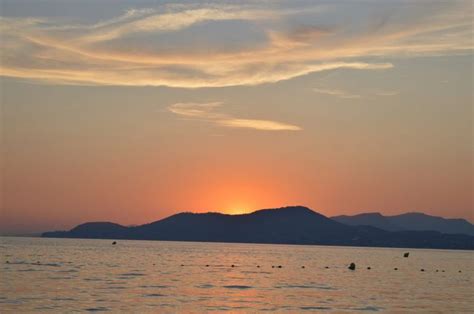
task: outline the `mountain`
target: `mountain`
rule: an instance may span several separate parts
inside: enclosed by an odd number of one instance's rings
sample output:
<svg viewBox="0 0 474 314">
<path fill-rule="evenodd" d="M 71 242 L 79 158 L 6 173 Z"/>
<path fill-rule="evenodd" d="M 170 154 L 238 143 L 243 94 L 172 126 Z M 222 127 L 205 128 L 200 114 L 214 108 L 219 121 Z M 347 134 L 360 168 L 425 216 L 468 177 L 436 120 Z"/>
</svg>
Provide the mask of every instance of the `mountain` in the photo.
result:
<svg viewBox="0 0 474 314">
<path fill-rule="evenodd" d="M 42 236 L 52 237 L 56 237 L 79 238 L 114 238 L 118 237 L 122 238 L 125 237 L 129 230 L 129 228 L 122 226 L 118 224 L 107 222 L 90 222 L 79 225 L 67 232 L 63 231 L 58 231 L 43 233 Z"/>
<path fill-rule="evenodd" d="M 383 230 L 390 231 L 400 231 L 404 230 L 417 231 L 436 231 L 448 234 L 464 234 L 474 236 L 474 225 L 463 219 L 448 219 L 441 217 L 432 216 L 421 213 L 409 213 L 393 216 L 384 216 L 379 213 L 365 213 L 352 216 L 336 216 L 331 218 L 336 221 L 347 225 L 356 226 L 363 226 L 363 225 L 376 227 Z"/>
<path fill-rule="evenodd" d="M 399 226 L 392 223 L 388 218 L 384 216 L 379 213 L 364 213 L 352 216 L 347 216 L 343 215 L 339 216 L 331 217 L 331 219 L 344 224 L 354 226 L 363 226 L 361 225 L 372 226 L 383 230 L 390 231 L 400 231 L 405 230 Z"/>
<path fill-rule="evenodd" d="M 104 222 L 95 222 L 82 224 L 68 231 L 45 232 L 42 237 L 70 238 L 90 238 L 181 241 L 222 242 L 264 243 L 363 246 L 408 247 L 463 249 L 474 249 L 474 237 L 463 235 L 449 235 L 431 231 L 405 231 L 391 232 L 370 226 L 350 226 L 333 220 L 302 206 L 295 206 L 275 209 L 265 209 L 242 215 L 230 215 L 218 213 L 180 213 L 152 223 L 133 227 L 127 227 L 112 223 Z"/>
</svg>

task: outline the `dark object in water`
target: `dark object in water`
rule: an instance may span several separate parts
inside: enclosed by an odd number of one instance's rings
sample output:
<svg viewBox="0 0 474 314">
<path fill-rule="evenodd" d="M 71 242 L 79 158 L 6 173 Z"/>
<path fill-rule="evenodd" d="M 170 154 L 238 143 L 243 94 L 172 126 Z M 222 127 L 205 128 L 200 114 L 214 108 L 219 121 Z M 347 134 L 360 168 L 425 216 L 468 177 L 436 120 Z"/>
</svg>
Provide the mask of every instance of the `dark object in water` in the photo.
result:
<svg viewBox="0 0 474 314">
<path fill-rule="evenodd" d="M 280 266 L 279 264 L 278 268 L 282 268 L 281 264 Z"/>
<path fill-rule="evenodd" d="M 273 266 L 272 264 L 272 268 L 275 268 L 274 264 Z"/>
<path fill-rule="evenodd" d="M 426 270 L 422 269 L 419 271 L 423 272 Z"/>
<path fill-rule="evenodd" d="M 233 263 L 231 266 L 232 268 L 236 266 L 234 265 Z"/>
<path fill-rule="evenodd" d="M 371 269 L 370 265 L 368 268 L 367 266 L 367 270 L 370 270 Z"/>
<path fill-rule="evenodd" d="M 329 269 L 329 267 L 327 266 L 324 267 L 327 269 Z"/>
<path fill-rule="evenodd" d="M 436 272 L 439 272 L 439 270 L 436 270 Z"/>
<path fill-rule="evenodd" d="M 393 269 L 396 271 L 399 269 L 396 267 Z"/>
<path fill-rule="evenodd" d="M 303 269 L 306 267 L 304 266 L 300 267 Z"/>
<path fill-rule="evenodd" d="M 260 268 L 260 265 L 257 265 L 257 268 Z"/>
<path fill-rule="evenodd" d="M 209 267 L 208 263 L 206 266 L 207 267 Z"/>
<path fill-rule="evenodd" d="M 355 263 L 352 262 L 348 268 L 348 269 L 353 270 L 355 270 L 356 266 Z"/>
<path fill-rule="evenodd" d="M 442 272 L 445 272 L 445 270 L 442 270 Z"/>
<path fill-rule="evenodd" d="M 114 241 L 113 240 L 112 245 L 116 245 L 117 243 L 118 242 Z"/>
<path fill-rule="evenodd" d="M 463 271 L 460 270 L 457 272 L 461 273 Z"/>
<path fill-rule="evenodd" d="M 181 267 L 185 265 L 183 264 L 181 264 Z"/>
<path fill-rule="evenodd" d="M 403 255 L 405 258 L 409 257 L 409 252 L 405 252 L 407 253 L 403 253 L 405 254 Z"/>
</svg>

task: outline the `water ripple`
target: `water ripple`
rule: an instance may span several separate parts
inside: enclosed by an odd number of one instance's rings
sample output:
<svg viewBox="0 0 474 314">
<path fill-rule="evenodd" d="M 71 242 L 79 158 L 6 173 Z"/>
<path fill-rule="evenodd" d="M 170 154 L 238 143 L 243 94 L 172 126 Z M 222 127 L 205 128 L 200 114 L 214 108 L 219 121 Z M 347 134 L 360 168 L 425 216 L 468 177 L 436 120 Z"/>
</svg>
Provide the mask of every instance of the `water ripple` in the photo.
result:
<svg viewBox="0 0 474 314">
<path fill-rule="evenodd" d="M 311 289 L 330 290 L 338 290 L 334 288 L 329 286 L 323 285 L 295 285 L 289 284 L 287 285 L 279 285 L 275 286 L 275 288 L 280 289 L 292 289 L 296 288 L 301 289 Z"/>
<path fill-rule="evenodd" d="M 315 306 L 304 306 L 299 308 L 302 310 L 330 310 L 333 308 L 329 307 Z"/>
<path fill-rule="evenodd" d="M 147 275 L 143 273 L 138 273 L 132 272 L 130 273 L 126 273 L 120 274 L 120 276 L 125 277 L 133 277 L 139 276 L 143 276 Z"/>
<path fill-rule="evenodd" d="M 350 310 L 363 311 L 373 311 L 377 312 L 378 311 L 383 310 L 383 308 L 374 306 L 365 306 L 367 307 L 353 308 Z"/>
<path fill-rule="evenodd" d="M 155 293 L 150 293 L 152 294 L 144 294 L 143 297 L 162 297 L 167 295 Z"/>
<path fill-rule="evenodd" d="M 200 285 L 196 285 L 197 288 L 203 289 L 207 289 L 214 288 L 214 285 L 210 284 L 202 284 Z"/>
<path fill-rule="evenodd" d="M 170 286 L 164 285 L 142 285 L 138 287 L 143 288 L 162 288 L 162 289 L 166 288 L 170 288 Z"/>
<path fill-rule="evenodd" d="M 225 287 L 223 288 L 232 289 L 237 289 L 242 290 L 246 289 L 250 289 L 254 288 L 252 286 L 242 285 L 227 285 L 222 287 Z"/>
<path fill-rule="evenodd" d="M 92 308 L 86 308 L 85 311 L 92 312 L 105 311 L 109 311 L 109 308 L 105 307 L 96 307 Z"/>
</svg>

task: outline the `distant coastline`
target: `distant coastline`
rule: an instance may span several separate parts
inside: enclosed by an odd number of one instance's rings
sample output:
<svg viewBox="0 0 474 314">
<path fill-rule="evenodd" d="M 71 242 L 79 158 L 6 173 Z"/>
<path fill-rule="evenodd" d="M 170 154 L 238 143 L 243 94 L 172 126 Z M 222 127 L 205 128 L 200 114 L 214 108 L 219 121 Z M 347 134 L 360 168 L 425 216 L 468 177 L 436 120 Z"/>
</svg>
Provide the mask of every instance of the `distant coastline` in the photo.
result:
<svg viewBox="0 0 474 314">
<path fill-rule="evenodd" d="M 438 224 L 424 224 L 449 230 L 449 225 L 459 223 L 467 230 L 466 234 L 443 233 L 437 230 L 410 230 L 398 225 L 398 230 L 384 230 L 383 226 L 350 222 L 342 223 L 340 217 L 328 218 L 306 207 L 300 206 L 289 206 L 280 208 L 259 210 L 248 214 L 236 215 L 230 215 L 218 213 L 180 213 L 155 222 L 138 226 L 128 227 L 109 222 L 92 222 L 81 224 L 68 231 L 55 231 L 42 233 L 42 237 L 51 238 L 81 238 L 147 240 L 208 242 L 220 242 L 290 244 L 329 245 L 372 247 L 394 247 L 474 250 L 474 236 L 469 233 L 474 226 L 465 220 L 452 220 L 420 214 L 416 214 L 416 219 L 430 221 L 434 219 Z M 343 218 L 349 220 L 348 215 Z"/>
</svg>

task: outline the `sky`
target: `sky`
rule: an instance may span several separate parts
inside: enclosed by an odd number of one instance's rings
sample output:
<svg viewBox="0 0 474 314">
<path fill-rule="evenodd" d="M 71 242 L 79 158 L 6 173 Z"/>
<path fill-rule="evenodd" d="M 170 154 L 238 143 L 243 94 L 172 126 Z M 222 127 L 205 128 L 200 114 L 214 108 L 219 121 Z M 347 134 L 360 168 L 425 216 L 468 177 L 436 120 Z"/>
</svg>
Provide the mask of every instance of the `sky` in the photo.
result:
<svg viewBox="0 0 474 314">
<path fill-rule="evenodd" d="M 446 217 L 460 217 L 473 221 L 473 3 L 469 1 L 227 1 L 183 2 L 102 0 L 98 1 L 4 0 L 0 1 L 0 28 L 1 158 L 0 233 L 22 233 L 68 229 L 85 221 L 111 221 L 127 225 L 151 222 L 182 211 L 204 212 L 213 211 L 235 214 L 288 205 L 305 205 L 327 216 L 375 211 L 388 215 L 417 211 Z"/>
</svg>

